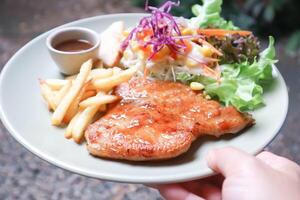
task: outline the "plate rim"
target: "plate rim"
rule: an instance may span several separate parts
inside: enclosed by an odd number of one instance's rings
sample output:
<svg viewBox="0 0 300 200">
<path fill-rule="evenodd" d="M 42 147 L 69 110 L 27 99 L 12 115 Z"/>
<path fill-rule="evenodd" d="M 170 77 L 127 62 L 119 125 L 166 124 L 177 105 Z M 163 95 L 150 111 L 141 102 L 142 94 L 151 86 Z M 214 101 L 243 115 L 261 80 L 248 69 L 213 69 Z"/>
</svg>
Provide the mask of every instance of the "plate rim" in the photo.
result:
<svg viewBox="0 0 300 200">
<path fill-rule="evenodd" d="M 7 118 L 3 106 L 2 99 L 0 96 L 0 118 L 3 124 L 8 131 L 10 135 L 28 151 L 43 160 L 53 165 L 65 170 L 81 175 L 93 178 L 110 181 L 132 183 L 159 183 L 161 184 L 188 181 L 193 180 L 201 178 L 207 177 L 215 173 L 212 170 L 208 169 L 191 172 L 186 172 L 183 174 L 177 174 L 176 176 L 166 175 L 158 178 L 132 177 L 129 175 L 118 175 L 116 176 L 112 174 L 102 173 L 100 169 L 99 172 L 95 173 L 85 170 L 75 166 L 70 165 L 53 157 L 49 156 L 38 149 L 31 144 L 23 137 L 15 129 L 11 122 Z M 138 17 L 142 17 L 147 15 L 147 13 L 119 13 L 113 14 L 102 15 L 80 19 L 55 27 L 47 31 L 42 33 L 28 42 L 15 53 L 8 61 L 4 66 L 1 71 L 0 76 L 0 94 L 3 89 L 2 86 L 3 80 L 7 71 L 10 67 L 14 59 L 24 51 L 29 48 L 38 40 L 53 31 L 57 29 L 62 28 L 67 26 L 71 26 L 75 23 L 83 23 L 99 19 L 103 19 L 107 18 L 127 16 Z M 282 85 L 284 89 L 285 96 L 284 96 L 286 104 L 284 108 L 284 114 L 281 118 L 276 128 L 276 133 L 260 148 L 252 152 L 248 151 L 249 153 L 254 155 L 264 149 L 267 145 L 273 141 L 280 131 L 286 119 L 289 107 L 289 97 L 287 88 L 286 83 L 283 77 L 277 68 L 275 66 L 275 69 L 278 75 L 277 78 L 282 80 L 279 81 Z"/>
</svg>

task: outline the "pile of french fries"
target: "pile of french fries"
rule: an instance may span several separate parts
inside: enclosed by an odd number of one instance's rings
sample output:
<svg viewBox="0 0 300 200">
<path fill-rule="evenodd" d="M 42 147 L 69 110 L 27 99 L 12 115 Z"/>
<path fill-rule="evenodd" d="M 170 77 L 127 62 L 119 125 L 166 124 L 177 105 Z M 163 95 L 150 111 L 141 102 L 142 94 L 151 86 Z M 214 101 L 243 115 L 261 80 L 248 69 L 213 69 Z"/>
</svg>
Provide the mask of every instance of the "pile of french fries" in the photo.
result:
<svg viewBox="0 0 300 200">
<path fill-rule="evenodd" d="M 93 68 L 93 62 L 91 59 L 82 64 L 80 71 L 77 75 L 70 76 L 65 79 L 40 79 L 39 81 L 42 95 L 48 105 L 49 110 L 54 112 L 53 113 L 51 120 L 52 125 L 59 126 L 67 126 L 65 132 L 65 138 L 71 139 L 72 137 L 75 142 L 80 143 L 82 142 L 85 130 L 95 119 L 100 114 L 106 111 L 107 104 L 112 103 L 118 100 L 118 97 L 110 94 L 113 88 L 118 85 L 129 80 L 137 70 L 135 68 L 131 68 L 124 70 L 123 69 L 116 67 L 104 69 L 100 61 L 97 61 Z"/>
</svg>

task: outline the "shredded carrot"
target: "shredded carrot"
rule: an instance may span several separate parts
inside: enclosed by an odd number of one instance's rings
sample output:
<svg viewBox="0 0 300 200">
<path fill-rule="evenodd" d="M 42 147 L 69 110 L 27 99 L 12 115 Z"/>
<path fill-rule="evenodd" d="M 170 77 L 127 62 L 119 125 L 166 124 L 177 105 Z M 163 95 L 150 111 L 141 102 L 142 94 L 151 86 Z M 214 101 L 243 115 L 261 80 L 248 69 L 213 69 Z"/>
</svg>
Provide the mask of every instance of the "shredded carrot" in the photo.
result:
<svg viewBox="0 0 300 200">
<path fill-rule="evenodd" d="M 221 52 L 218 50 L 212 45 L 203 39 L 199 38 L 198 41 L 203 44 L 204 44 L 210 48 L 211 48 L 212 51 L 218 55 L 221 56 L 223 55 L 222 52 Z"/>
<path fill-rule="evenodd" d="M 148 36 L 149 36 L 153 35 L 153 31 L 150 29 L 145 29 L 141 32 L 138 32 L 137 34 L 137 38 L 140 40 L 142 40 L 146 38 Z"/>
<path fill-rule="evenodd" d="M 148 76 L 149 72 L 148 68 L 146 66 L 144 69 L 144 78 L 146 78 Z"/>
<path fill-rule="evenodd" d="M 168 55 L 170 55 L 171 51 L 168 46 L 164 45 L 164 47 L 155 54 L 154 55 L 152 58 L 152 60 L 160 60 L 167 56 Z M 152 51 L 151 53 L 153 53 Z"/>
<path fill-rule="evenodd" d="M 187 40 L 183 40 L 183 42 L 186 48 L 184 50 L 185 53 L 187 54 L 192 51 L 192 44 Z"/>
<path fill-rule="evenodd" d="M 177 53 L 175 51 L 171 51 L 170 55 L 175 61 L 177 58 Z"/>
<path fill-rule="evenodd" d="M 217 65 L 215 69 L 215 71 L 217 75 L 216 79 L 218 84 L 222 83 L 221 82 L 221 68 L 217 62 Z"/>
<path fill-rule="evenodd" d="M 211 77 L 216 79 L 217 81 L 219 78 L 219 73 L 216 71 L 215 71 L 209 67 L 207 66 L 203 67 L 205 66 L 201 66 L 203 70 L 205 76 Z"/>
<path fill-rule="evenodd" d="M 208 62 L 218 62 L 221 60 L 217 58 L 204 57 L 206 58 L 204 59 Z"/>
<path fill-rule="evenodd" d="M 242 36 L 247 36 L 253 33 L 249 31 L 239 30 L 232 30 L 216 29 L 198 29 L 197 32 L 199 34 L 207 36 L 220 36 L 220 37 L 228 35 L 238 34 Z"/>
<path fill-rule="evenodd" d="M 145 47 L 141 45 L 139 46 L 140 50 L 142 50 L 147 57 L 149 57 L 151 55 L 152 51 L 152 50 L 151 46 L 147 46 Z"/>
<path fill-rule="evenodd" d="M 203 70 L 203 74 L 206 76 L 211 77 L 217 80 L 220 75 L 219 72 L 214 70 L 208 66 L 204 63 L 199 63 L 199 67 Z"/>
</svg>

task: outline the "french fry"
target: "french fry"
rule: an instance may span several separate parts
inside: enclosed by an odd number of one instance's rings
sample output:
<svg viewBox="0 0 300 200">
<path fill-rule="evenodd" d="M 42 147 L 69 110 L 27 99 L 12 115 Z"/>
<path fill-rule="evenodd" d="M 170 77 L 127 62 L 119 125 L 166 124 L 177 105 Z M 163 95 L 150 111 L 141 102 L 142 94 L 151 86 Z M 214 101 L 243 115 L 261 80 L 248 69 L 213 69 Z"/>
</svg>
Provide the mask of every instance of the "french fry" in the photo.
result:
<svg viewBox="0 0 300 200">
<path fill-rule="evenodd" d="M 55 100 L 55 96 L 53 92 L 49 86 L 47 85 L 45 81 L 40 79 L 39 81 L 42 95 L 46 102 L 47 102 L 49 110 L 53 110 L 53 112 L 56 108 Z"/>
<path fill-rule="evenodd" d="M 89 81 L 91 79 L 95 79 L 93 80 L 98 79 L 105 78 L 109 77 L 113 75 L 113 70 L 111 68 L 107 69 L 102 69 L 102 68 L 100 69 L 95 69 L 91 70 L 91 71 L 86 81 Z M 70 80 L 74 81 L 76 79 L 77 75 L 76 73 L 75 75 L 73 75 L 66 77 L 66 80 Z M 91 88 L 86 90 L 94 89 L 93 87 L 92 89 L 93 85 L 90 85 Z"/>
<path fill-rule="evenodd" d="M 113 75 L 113 69 L 95 69 L 91 71 L 90 75 L 92 78 L 93 79 L 105 78 L 109 77 Z"/>
<path fill-rule="evenodd" d="M 93 82 L 93 85 L 98 89 L 102 90 L 107 91 L 120 84 L 120 83 L 128 81 L 133 75 L 136 71 L 136 68 L 130 68 L 128 69 L 123 71 L 117 74 L 107 78 L 102 79 L 98 79 Z"/>
<path fill-rule="evenodd" d="M 46 78 L 45 83 L 49 85 L 52 90 L 58 90 L 62 88 L 66 83 L 67 85 L 68 80 L 56 79 L 47 79 Z"/>
<path fill-rule="evenodd" d="M 66 94 L 70 88 L 72 84 L 73 83 L 69 80 L 67 80 L 67 83 L 58 91 L 56 96 L 55 99 L 55 104 L 58 105 L 61 101 L 62 99 Z"/>
<path fill-rule="evenodd" d="M 99 106 L 104 104 L 111 103 L 117 100 L 118 98 L 117 96 L 111 95 L 96 95 L 98 96 L 91 97 L 81 102 L 79 105 L 81 108 L 86 108 L 90 106 Z"/>
<path fill-rule="evenodd" d="M 60 103 L 54 112 L 52 118 L 52 124 L 55 125 L 60 125 L 69 107 L 72 102 L 76 97 L 80 91 L 84 84 L 91 70 L 92 66 L 92 59 L 90 59 L 84 63 L 83 64 L 81 67 L 80 71 L 71 87 L 68 92 L 61 101 Z"/>
<path fill-rule="evenodd" d="M 97 112 L 98 110 L 98 106 L 90 106 L 92 107 L 88 107 L 82 111 L 78 117 L 78 118 L 74 124 L 72 130 L 72 138 L 73 138 L 75 142 L 80 143 L 82 140 L 83 135 L 84 131 L 88 125 L 89 124 L 90 124 L 94 116 Z"/>
<path fill-rule="evenodd" d="M 96 89 L 93 84 L 90 83 L 92 83 L 91 80 L 88 81 L 89 83 L 85 89 L 85 91 L 92 91 L 90 90 L 95 91 L 96 91 Z"/>
<path fill-rule="evenodd" d="M 113 75 L 113 72 L 111 68 L 108 69 L 98 68 L 96 69 L 91 70 L 90 74 L 89 75 L 89 79 L 92 79 L 105 78 Z M 73 75 L 66 77 L 66 80 L 74 80 L 77 76 L 77 74 L 76 74 L 74 75 Z"/>
<path fill-rule="evenodd" d="M 114 67 L 112 68 L 113 72 L 113 75 L 115 75 L 121 72 L 122 70 L 122 69 L 118 67 Z"/>
<path fill-rule="evenodd" d="M 89 82 L 88 82 L 84 84 L 84 85 L 81 89 L 79 93 L 72 102 L 67 110 L 67 111 L 63 119 L 63 123 L 68 124 L 71 120 L 76 114 L 77 113 L 79 108 L 79 104 L 87 90 L 88 86 L 92 84 Z"/>
<path fill-rule="evenodd" d="M 93 61 L 91 59 L 82 64 L 82 65 L 79 73 L 65 78 L 64 80 L 56 79 L 39 80 L 43 98 L 44 98 L 48 105 L 49 109 L 54 111 L 51 120 L 52 125 L 60 125 L 63 123 L 68 125 L 63 136 L 68 139 L 73 138 L 75 142 L 80 143 L 83 138 L 84 132 L 90 123 L 97 118 L 101 117 L 107 108 L 108 104 L 118 100 L 118 97 L 110 94 L 113 88 L 118 85 L 129 80 L 133 76 L 137 69 L 135 68 L 131 68 L 124 70 L 118 67 L 109 68 L 107 69 L 103 68 L 103 63 L 99 60 L 94 63 L 94 70 L 93 67 Z"/>
<path fill-rule="evenodd" d="M 98 93 L 94 90 L 89 90 L 85 92 L 82 96 L 80 100 L 81 101 L 83 101 L 87 99 L 96 95 Z"/>
<path fill-rule="evenodd" d="M 73 127 L 77 120 L 81 112 L 78 112 L 72 119 L 68 125 L 65 132 L 64 137 L 68 139 L 70 139 L 72 136 L 72 131 Z"/>
<path fill-rule="evenodd" d="M 85 108 L 80 114 L 78 118 L 74 124 L 72 130 L 72 138 L 73 138 L 75 142 L 80 143 L 82 140 L 83 135 L 86 128 L 92 121 L 94 116 L 95 116 L 99 108 L 99 105 L 93 105 L 95 106 L 90 106 Z M 96 96 L 96 97 L 104 95 L 103 94 L 103 92 L 99 92 Z"/>
<path fill-rule="evenodd" d="M 84 108 L 80 114 L 78 118 L 73 126 L 72 131 L 72 136 L 75 142 L 80 143 L 82 140 L 83 135 L 86 128 L 92 121 L 94 117 L 100 109 L 106 109 L 106 105 L 103 101 L 103 104 L 99 104 L 98 102 L 95 104 L 91 104 L 93 105 Z M 94 97 L 98 97 L 113 96 L 111 95 L 107 95 L 103 92 L 98 92 L 98 94 Z M 117 99 L 116 95 L 115 97 L 114 95 L 113 97 Z"/>
</svg>

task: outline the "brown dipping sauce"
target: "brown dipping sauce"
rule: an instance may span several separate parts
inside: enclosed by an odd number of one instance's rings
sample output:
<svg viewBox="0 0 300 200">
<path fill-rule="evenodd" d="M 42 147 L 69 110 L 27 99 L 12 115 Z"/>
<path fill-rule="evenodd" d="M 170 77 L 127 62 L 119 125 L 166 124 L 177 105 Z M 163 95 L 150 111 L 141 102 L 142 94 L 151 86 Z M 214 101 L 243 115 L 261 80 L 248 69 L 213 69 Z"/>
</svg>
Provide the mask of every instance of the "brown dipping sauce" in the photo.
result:
<svg viewBox="0 0 300 200">
<path fill-rule="evenodd" d="M 85 40 L 68 40 L 66 41 L 65 41 L 56 45 L 55 46 L 54 48 L 60 51 L 71 52 L 77 52 L 89 49 L 93 47 L 93 46 L 89 41 Z"/>
</svg>

